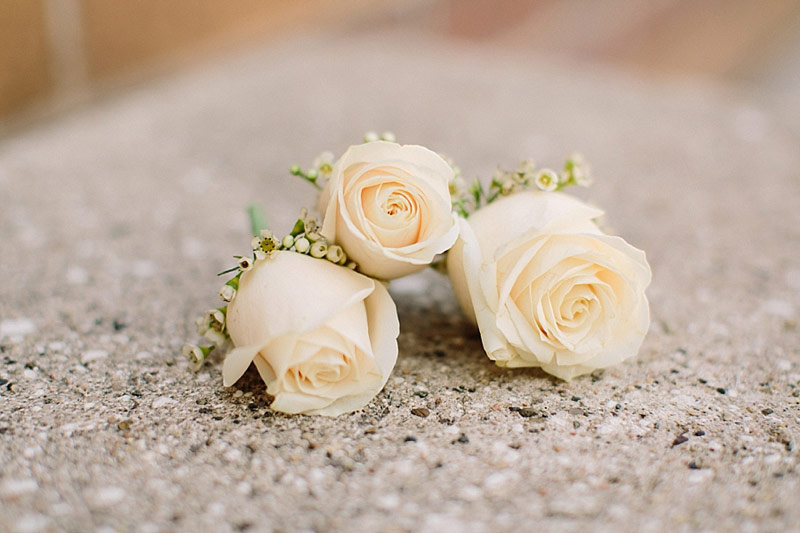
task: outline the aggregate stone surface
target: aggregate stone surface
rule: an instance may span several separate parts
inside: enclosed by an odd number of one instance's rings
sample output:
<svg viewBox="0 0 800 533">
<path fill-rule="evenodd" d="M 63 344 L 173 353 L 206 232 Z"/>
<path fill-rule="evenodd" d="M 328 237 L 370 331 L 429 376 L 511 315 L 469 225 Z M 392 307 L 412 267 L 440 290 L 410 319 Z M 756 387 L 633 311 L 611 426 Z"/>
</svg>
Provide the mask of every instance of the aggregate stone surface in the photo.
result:
<svg viewBox="0 0 800 533">
<path fill-rule="evenodd" d="M 800 156 L 797 106 L 725 87 L 638 79 L 626 74 L 425 41 L 402 34 L 300 37 L 148 84 L 0 141 L 0 526 L 3 531 L 566 531 L 800 531 Z M 653 269 L 651 330 L 636 360 L 565 383 L 536 370 L 500 370 L 483 355 L 478 335 L 459 313 L 445 279 L 432 271 L 393 284 L 402 327 L 398 363 L 383 392 L 362 411 L 336 418 L 290 417 L 270 412 L 264 386 L 252 368 L 234 388 L 222 388 L 220 357 L 193 374 L 179 352 L 183 342 L 195 339 L 193 317 L 217 303 L 218 273 L 250 244 L 244 205 L 262 202 L 275 229 L 288 229 L 300 205 L 313 205 L 312 190 L 285 171 L 293 163 L 307 164 L 323 149 L 340 153 L 369 129 L 393 129 L 401 142 L 423 144 L 453 157 L 469 179 L 528 156 L 550 166 L 578 148 L 593 165 L 597 183 L 580 196 L 607 209 L 607 225 L 647 253 Z"/>
</svg>

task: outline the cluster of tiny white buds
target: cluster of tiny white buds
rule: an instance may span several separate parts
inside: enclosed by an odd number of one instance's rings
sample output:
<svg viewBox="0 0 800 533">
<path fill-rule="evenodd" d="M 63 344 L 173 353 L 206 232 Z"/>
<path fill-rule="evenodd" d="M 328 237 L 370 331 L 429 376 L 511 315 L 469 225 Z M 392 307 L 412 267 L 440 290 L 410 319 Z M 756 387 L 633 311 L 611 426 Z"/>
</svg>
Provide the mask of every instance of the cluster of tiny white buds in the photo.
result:
<svg viewBox="0 0 800 533">
<path fill-rule="evenodd" d="M 465 217 L 486 204 L 492 203 L 500 197 L 509 195 L 519 190 L 523 190 L 533 186 L 542 191 L 559 191 L 571 185 L 588 186 L 592 182 L 589 167 L 580 154 L 574 154 L 566 159 L 562 174 L 547 168 L 538 169 L 532 159 L 523 159 L 514 171 L 507 171 L 498 167 L 492 174 L 489 187 L 486 191 L 478 178 L 469 187 L 465 187 L 462 180 L 452 179 L 449 185 L 454 211 Z"/>
<path fill-rule="evenodd" d="M 183 354 L 188 358 L 193 369 L 197 370 L 203 363 L 209 354 L 213 349 L 224 345 L 229 339 L 226 329 L 226 323 L 227 305 L 219 308 L 209 310 L 195 320 L 198 335 L 200 335 L 206 340 L 210 342 L 211 346 L 200 346 L 193 344 L 187 344 L 183 346 Z"/>
<path fill-rule="evenodd" d="M 385 131 L 379 135 L 377 132 L 369 131 L 365 133 L 363 139 L 364 143 L 374 142 L 380 140 L 390 142 L 396 142 L 396 137 L 394 133 L 390 131 Z"/>
</svg>

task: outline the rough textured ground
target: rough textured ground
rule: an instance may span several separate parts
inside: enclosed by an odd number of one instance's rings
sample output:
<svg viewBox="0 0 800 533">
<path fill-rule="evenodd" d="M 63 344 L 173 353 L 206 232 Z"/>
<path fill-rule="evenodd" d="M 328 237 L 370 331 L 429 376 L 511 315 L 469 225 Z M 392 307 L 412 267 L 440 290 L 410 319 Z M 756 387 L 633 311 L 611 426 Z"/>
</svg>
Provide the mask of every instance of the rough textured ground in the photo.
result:
<svg viewBox="0 0 800 533">
<path fill-rule="evenodd" d="M 135 90 L 0 142 L 0 531 L 513 531 L 543 529 L 558 531 L 800 531 L 800 162 L 797 102 L 762 100 L 721 87 L 641 81 L 616 73 L 450 48 L 401 35 L 296 40 Z M 192 374 L 179 354 L 196 314 L 216 303 L 217 273 L 249 244 L 243 206 L 252 201 L 265 203 L 274 226 L 287 228 L 298 206 L 310 202 L 310 187 L 290 179 L 284 169 L 329 148 L 338 152 L 370 129 L 393 128 L 401 141 L 425 144 L 454 157 L 469 178 L 529 155 L 552 166 L 577 147 L 592 161 L 598 182 L 582 196 L 607 208 L 610 227 L 647 252 L 653 268 L 651 331 L 636 361 L 565 384 L 535 370 L 504 371 L 484 358 L 477 335 L 458 314 L 444 280 L 432 271 L 394 286 L 402 323 L 399 362 L 384 391 L 363 411 L 333 419 L 283 416 L 269 412 L 263 385 L 252 370 L 235 388 L 222 389 L 219 363 Z M 410 413 L 419 406 L 430 410 L 425 418 Z"/>
</svg>

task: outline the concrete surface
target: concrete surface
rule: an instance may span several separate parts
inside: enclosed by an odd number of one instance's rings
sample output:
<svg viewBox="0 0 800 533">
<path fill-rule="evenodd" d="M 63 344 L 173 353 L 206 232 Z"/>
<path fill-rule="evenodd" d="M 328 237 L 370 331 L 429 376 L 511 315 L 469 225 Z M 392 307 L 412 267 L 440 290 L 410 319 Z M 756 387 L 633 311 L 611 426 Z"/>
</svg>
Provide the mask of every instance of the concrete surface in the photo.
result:
<svg viewBox="0 0 800 533">
<path fill-rule="evenodd" d="M 139 88 L 0 142 L 0 530 L 7 531 L 724 531 L 800 531 L 800 210 L 799 103 L 686 82 L 650 82 L 612 71 L 571 69 L 569 65 L 429 42 L 401 33 L 300 38 Z M 311 202 L 311 188 L 287 176 L 290 163 L 308 163 L 324 148 L 339 152 L 369 129 L 393 129 L 401 141 L 424 144 L 453 156 L 467 176 L 488 175 L 499 162 L 509 167 L 526 155 L 553 166 L 576 148 L 592 162 L 598 182 L 582 196 L 608 209 L 608 225 L 647 252 L 653 268 L 651 331 L 636 361 L 566 384 L 535 370 L 504 371 L 486 360 L 475 333 L 459 315 L 444 279 L 432 271 L 394 286 L 401 317 L 400 358 L 385 390 L 363 411 L 334 419 L 280 416 L 269 412 L 263 386 L 252 369 L 235 388 L 222 389 L 219 362 L 192 374 L 179 353 L 183 341 L 194 338 L 193 318 L 217 301 L 218 273 L 249 243 L 245 204 L 263 201 L 275 228 L 288 228 L 298 207 Z"/>
</svg>

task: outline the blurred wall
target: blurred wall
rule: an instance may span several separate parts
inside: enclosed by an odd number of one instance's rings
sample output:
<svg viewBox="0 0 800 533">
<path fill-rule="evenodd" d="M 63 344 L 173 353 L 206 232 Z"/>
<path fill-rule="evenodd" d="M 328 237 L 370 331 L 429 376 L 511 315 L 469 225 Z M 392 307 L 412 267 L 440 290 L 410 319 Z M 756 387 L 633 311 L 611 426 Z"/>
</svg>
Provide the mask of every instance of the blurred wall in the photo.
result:
<svg viewBox="0 0 800 533">
<path fill-rule="evenodd" d="M 48 49 L 43 7 L 42 2 L 31 0 L 5 0 L 0 11 L 0 116 L 27 103 L 39 95 L 44 94 L 52 88 L 53 82 L 48 66 Z"/>
<path fill-rule="evenodd" d="M 604 0 L 596 3 L 585 0 L 319 0 L 0 0 L 0 134 L 4 119 L 44 101 L 61 110 L 86 100 L 99 85 L 135 82 L 186 61 L 204 60 L 215 53 L 251 42 L 280 37 L 302 28 L 343 27 L 364 22 L 370 31 L 400 28 L 438 39 L 511 51 L 517 54 L 534 53 L 580 62 L 615 64 L 642 74 L 705 76 L 728 82 L 744 82 L 761 87 L 795 91 L 800 65 L 800 0 Z"/>
<path fill-rule="evenodd" d="M 210 50 L 235 46 L 245 42 L 274 37 L 308 23 L 334 22 L 387 0 L 201 0 L 3 0 L 0 4 L 0 118 L 25 109 L 35 102 L 79 93 L 104 80 L 143 71 L 161 62 L 181 60 L 203 55 Z"/>
</svg>

